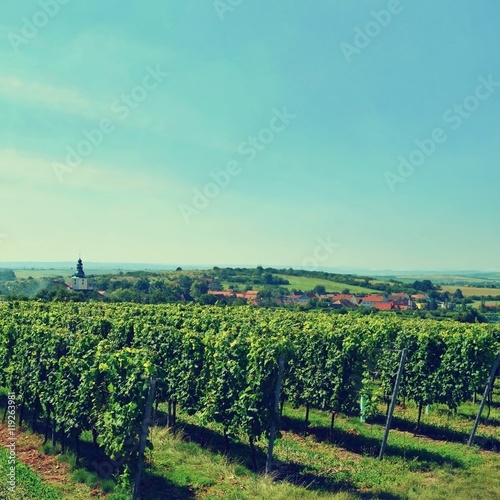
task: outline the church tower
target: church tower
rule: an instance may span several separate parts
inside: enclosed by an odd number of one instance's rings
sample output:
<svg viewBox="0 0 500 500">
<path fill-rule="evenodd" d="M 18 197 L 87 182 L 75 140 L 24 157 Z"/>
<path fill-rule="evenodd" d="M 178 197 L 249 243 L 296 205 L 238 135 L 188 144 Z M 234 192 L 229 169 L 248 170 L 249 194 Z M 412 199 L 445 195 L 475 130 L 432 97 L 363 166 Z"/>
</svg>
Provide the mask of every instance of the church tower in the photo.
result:
<svg viewBox="0 0 500 500">
<path fill-rule="evenodd" d="M 80 257 L 77 263 L 77 270 L 76 274 L 71 277 L 71 288 L 76 291 L 85 291 L 92 290 L 92 286 L 89 285 L 83 269 L 83 263 Z"/>
</svg>

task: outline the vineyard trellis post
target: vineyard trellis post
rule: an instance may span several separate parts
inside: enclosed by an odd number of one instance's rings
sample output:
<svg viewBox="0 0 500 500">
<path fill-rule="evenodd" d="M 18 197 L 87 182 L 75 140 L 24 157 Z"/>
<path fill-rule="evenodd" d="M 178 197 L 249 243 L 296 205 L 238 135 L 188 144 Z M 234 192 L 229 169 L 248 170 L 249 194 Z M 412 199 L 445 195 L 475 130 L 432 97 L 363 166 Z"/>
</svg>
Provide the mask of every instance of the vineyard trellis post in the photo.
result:
<svg viewBox="0 0 500 500">
<path fill-rule="evenodd" d="M 393 392 L 392 399 L 387 420 L 383 439 L 378 459 L 382 459 L 384 455 L 392 423 L 393 414 L 395 409 L 399 392 L 399 389 L 408 351 L 405 347 L 402 352 L 400 364 L 395 383 Z"/>
<path fill-rule="evenodd" d="M 139 444 L 139 453 L 137 471 L 132 496 L 132 500 L 137 500 L 138 497 L 144 462 L 144 457 L 147 439 L 152 413 L 152 409 L 156 388 L 156 377 L 154 374 L 151 378 L 148 394 L 146 407 Z"/>
<path fill-rule="evenodd" d="M 271 425 L 266 466 L 266 474 L 271 473 L 273 458 L 273 452 L 279 418 L 279 404 L 281 396 L 281 392 L 285 360 L 283 355 L 279 357 L 278 366 L 278 373 L 273 404 Z"/>
<path fill-rule="evenodd" d="M 495 379 L 496 373 L 500 364 L 500 350 L 491 370 L 488 382 L 487 382 L 481 403 L 477 414 L 471 434 L 468 443 L 468 447 L 472 446 L 474 440 L 484 407 L 489 394 L 491 390 Z"/>
</svg>

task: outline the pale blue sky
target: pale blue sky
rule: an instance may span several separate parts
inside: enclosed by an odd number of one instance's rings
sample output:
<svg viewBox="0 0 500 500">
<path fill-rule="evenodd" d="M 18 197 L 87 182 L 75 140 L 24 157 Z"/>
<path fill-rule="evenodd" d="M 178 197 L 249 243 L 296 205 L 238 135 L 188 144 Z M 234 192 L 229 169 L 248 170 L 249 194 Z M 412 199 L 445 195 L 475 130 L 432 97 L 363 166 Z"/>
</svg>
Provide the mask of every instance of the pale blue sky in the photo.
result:
<svg viewBox="0 0 500 500">
<path fill-rule="evenodd" d="M 0 261 L 68 261 L 81 254 L 88 261 L 223 265 L 246 264 L 364 268 L 383 269 L 499 269 L 499 248 L 500 64 L 500 5 L 495 0 L 484 0 L 479 6 L 464 0 L 421 1 L 401 0 L 319 0 L 308 2 L 243 0 L 233 8 L 228 0 L 75 1 L 46 0 L 50 15 L 44 14 L 40 2 L 23 0 L 1 7 L 0 36 L 0 111 L 2 118 L 0 149 Z M 441 143 L 404 179 L 398 171 L 400 154 L 408 159 L 419 141 L 432 137 L 434 129 L 441 129 Z M 94 130 L 104 122 L 107 130 L 101 142 L 86 149 L 84 131 Z M 211 175 L 229 167 L 233 171 L 228 185 L 214 192 Z M 69 147 L 88 153 L 75 168 L 64 167 Z M 196 189 L 209 192 L 208 206 L 192 205 Z M 320 239 L 329 243 L 327 251 L 317 251 Z M 465 105 L 470 112 L 453 108 L 455 104 Z M 261 137 L 252 147 L 250 136 Z M 148 89 L 136 89 L 144 80 Z"/>
</svg>

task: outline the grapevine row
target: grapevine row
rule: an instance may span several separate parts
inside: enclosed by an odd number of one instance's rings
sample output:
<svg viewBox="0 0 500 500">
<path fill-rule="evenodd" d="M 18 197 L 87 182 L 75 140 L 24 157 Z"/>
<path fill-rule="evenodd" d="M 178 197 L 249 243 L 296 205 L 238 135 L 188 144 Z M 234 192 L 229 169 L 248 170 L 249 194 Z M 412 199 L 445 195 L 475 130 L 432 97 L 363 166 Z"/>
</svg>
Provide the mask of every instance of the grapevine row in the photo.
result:
<svg viewBox="0 0 500 500">
<path fill-rule="evenodd" d="M 199 414 L 203 421 L 220 423 L 225 435 L 246 433 L 253 448 L 254 439 L 268 432 L 274 419 L 273 404 L 280 356 L 285 359 L 282 401 L 289 400 L 292 404 L 331 412 L 333 426 L 335 413 L 359 414 L 359 399 L 362 394 L 372 409 L 392 391 L 401 349 L 408 348 L 408 358 L 400 395 L 422 406 L 441 402 L 454 410 L 484 385 L 499 345 L 500 331 L 494 325 L 471 325 L 423 320 L 372 317 L 342 316 L 240 307 L 228 308 L 188 305 L 76 304 L 10 303 L 0 303 L 0 384 L 17 394 L 22 412 L 29 407 L 34 423 L 42 416 L 63 439 L 78 438 L 83 431 L 92 431 L 95 440 L 111 458 L 120 458 L 122 480 L 128 481 L 132 473 L 150 378 L 154 373 L 158 381 L 156 402 L 167 402 L 172 418 L 178 405 L 189 414 Z"/>
</svg>

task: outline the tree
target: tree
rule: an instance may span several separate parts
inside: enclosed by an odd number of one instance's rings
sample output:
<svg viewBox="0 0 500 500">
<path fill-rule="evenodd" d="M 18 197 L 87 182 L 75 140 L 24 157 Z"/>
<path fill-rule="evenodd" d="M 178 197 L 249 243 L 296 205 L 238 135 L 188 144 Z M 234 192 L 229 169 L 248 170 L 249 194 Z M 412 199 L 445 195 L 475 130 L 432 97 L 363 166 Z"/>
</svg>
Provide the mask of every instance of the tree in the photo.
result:
<svg viewBox="0 0 500 500">
<path fill-rule="evenodd" d="M 325 286 L 321 285 L 317 285 L 313 290 L 313 292 L 319 295 L 324 295 L 326 294 L 326 290 Z"/>
<path fill-rule="evenodd" d="M 482 323 L 487 322 L 486 318 L 480 314 L 477 310 L 470 308 L 464 308 L 464 310 L 459 313 L 457 320 L 463 323 Z"/>
<path fill-rule="evenodd" d="M 137 291 L 129 289 L 120 289 L 114 291 L 109 294 L 109 296 L 112 302 L 135 302 L 139 303 L 143 301 L 143 297 L 141 293 Z"/>
<path fill-rule="evenodd" d="M 437 310 L 438 306 L 437 301 L 433 299 L 428 303 L 427 308 L 430 310 Z"/>
<path fill-rule="evenodd" d="M 233 305 L 236 306 L 243 306 L 248 304 L 248 299 L 240 297 L 238 297 L 234 300 Z"/>
<path fill-rule="evenodd" d="M 13 270 L 9 269 L 0 269 L 0 280 L 3 281 L 14 281 L 16 278 L 16 276 Z"/>
<path fill-rule="evenodd" d="M 185 296 L 189 296 L 192 283 L 193 283 L 193 279 L 188 276 L 182 275 L 177 280 L 178 284 L 182 291 L 182 292 Z"/>
<path fill-rule="evenodd" d="M 217 298 L 215 295 L 207 294 L 203 294 L 198 297 L 198 302 L 202 305 L 213 305 L 217 302 Z"/>
<path fill-rule="evenodd" d="M 435 288 L 431 281 L 429 280 L 425 280 L 421 281 L 415 281 L 412 286 L 414 290 L 422 292 L 429 292 L 435 289 Z"/>
<path fill-rule="evenodd" d="M 257 297 L 260 305 L 266 307 L 275 307 L 278 303 L 280 299 L 284 296 L 287 290 L 281 287 L 274 287 L 268 286 L 259 292 Z"/>
<path fill-rule="evenodd" d="M 208 293 L 208 286 L 206 282 L 204 281 L 196 281 L 192 283 L 190 290 L 190 295 L 195 298 Z"/>
<path fill-rule="evenodd" d="M 218 278 L 213 278 L 213 279 L 210 285 L 209 289 L 213 291 L 222 291 L 223 289 L 223 288 L 222 284 Z"/>
<path fill-rule="evenodd" d="M 143 277 L 138 280 L 134 286 L 135 289 L 139 291 L 147 294 L 149 292 L 150 284 L 149 279 L 144 277 Z"/>
<path fill-rule="evenodd" d="M 456 300 L 463 300 L 464 298 L 464 296 L 461 290 L 462 289 L 456 289 L 456 290 L 453 295 L 453 299 Z"/>
<path fill-rule="evenodd" d="M 307 307 L 311 309 L 315 309 L 318 305 L 319 301 L 317 297 L 313 297 L 311 298 L 310 298 L 307 304 Z"/>
<path fill-rule="evenodd" d="M 271 285 L 274 283 L 273 276 L 271 273 L 266 273 L 263 275 L 263 279 L 266 284 Z"/>
</svg>

